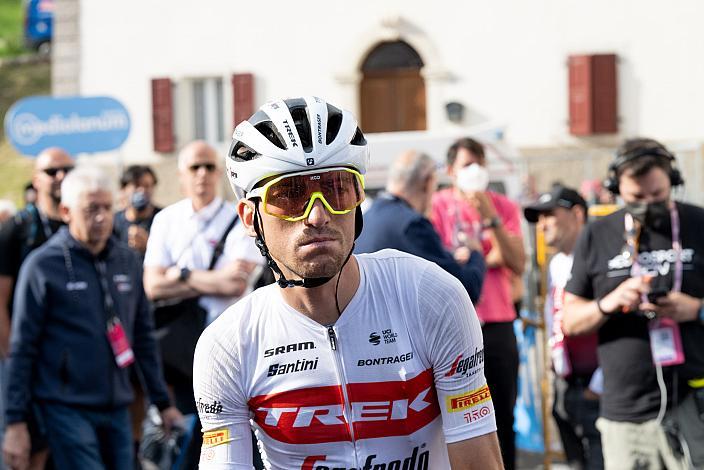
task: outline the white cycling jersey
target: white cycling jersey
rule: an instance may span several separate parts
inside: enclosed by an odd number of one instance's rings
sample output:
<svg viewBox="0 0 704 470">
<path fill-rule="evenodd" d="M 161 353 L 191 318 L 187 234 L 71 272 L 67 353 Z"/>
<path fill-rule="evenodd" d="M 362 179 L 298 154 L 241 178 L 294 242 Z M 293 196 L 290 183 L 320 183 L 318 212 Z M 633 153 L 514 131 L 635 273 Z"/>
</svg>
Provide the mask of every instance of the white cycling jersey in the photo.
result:
<svg viewBox="0 0 704 470">
<path fill-rule="evenodd" d="M 197 346 L 194 364 L 194 391 L 205 436 L 200 461 L 201 469 L 252 469 L 250 423 L 254 427 L 267 469 L 342 470 L 440 469 L 449 468 L 447 444 L 496 431 L 493 406 L 483 371 L 484 355 L 481 328 L 470 300 L 461 283 L 434 264 L 392 249 L 372 254 L 356 255 L 360 270 L 360 286 L 335 325 L 323 326 L 285 304 L 276 284 L 258 290 L 231 307 L 206 329 Z"/>
</svg>

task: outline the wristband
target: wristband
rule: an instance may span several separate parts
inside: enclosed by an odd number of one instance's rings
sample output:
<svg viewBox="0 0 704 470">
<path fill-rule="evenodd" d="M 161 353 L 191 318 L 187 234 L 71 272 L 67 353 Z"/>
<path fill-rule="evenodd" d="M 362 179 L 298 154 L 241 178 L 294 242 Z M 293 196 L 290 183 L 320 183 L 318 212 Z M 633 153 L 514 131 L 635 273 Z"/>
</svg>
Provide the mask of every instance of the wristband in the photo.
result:
<svg viewBox="0 0 704 470">
<path fill-rule="evenodd" d="M 482 223 L 482 228 L 487 229 L 494 229 L 500 227 L 502 224 L 502 220 L 497 216 L 495 216 L 491 218 L 484 219 Z"/>
<path fill-rule="evenodd" d="M 604 297 L 597 297 L 599 298 L 595 299 L 596 305 L 600 313 L 605 316 L 609 316 L 614 312 L 607 312 L 601 307 L 600 303 L 603 298 Z"/>
<path fill-rule="evenodd" d="M 698 320 L 700 324 L 704 325 L 704 299 L 702 299 L 701 302 L 700 308 L 698 314 Z"/>
</svg>

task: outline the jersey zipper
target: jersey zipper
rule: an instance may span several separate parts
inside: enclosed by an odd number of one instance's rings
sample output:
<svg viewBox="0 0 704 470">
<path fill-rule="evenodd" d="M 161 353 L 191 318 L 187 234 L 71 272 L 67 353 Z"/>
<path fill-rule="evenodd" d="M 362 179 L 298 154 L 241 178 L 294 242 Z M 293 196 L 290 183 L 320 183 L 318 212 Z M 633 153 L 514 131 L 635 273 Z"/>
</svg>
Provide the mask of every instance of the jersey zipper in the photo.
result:
<svg viewBox="0 0 704 470">
<path fill-rule="evenodd" d="M 352 414 L 350 402 L 347 389 L 347 383 L 345 379 L 344 371 L 341 354 L 339 347 L 339 342 L 333 326 L 328 326 L 327 329 L 330 343 L 335 362 L 338 379 L 343 397 L 343 410 L 344 416 L 348 424 L 351 439 L 353 447 L 355 463 L 355 467 L 359 469 L 359 462 L 357 453 L 357 449 L 352 418 Z"/>
</svg>

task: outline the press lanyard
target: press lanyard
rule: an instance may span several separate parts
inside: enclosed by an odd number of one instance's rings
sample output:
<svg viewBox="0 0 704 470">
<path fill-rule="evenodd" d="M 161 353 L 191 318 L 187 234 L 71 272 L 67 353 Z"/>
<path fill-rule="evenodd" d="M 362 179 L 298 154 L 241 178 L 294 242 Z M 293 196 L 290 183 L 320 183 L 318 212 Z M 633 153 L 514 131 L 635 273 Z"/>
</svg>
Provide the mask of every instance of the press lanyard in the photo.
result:
<svg viewBox="0 0 704 470">
<path fill-rule="evenodd" d="M 37 208 L 36 210 L 42 225 L 44 233 L 47 239 L 51 238 L 54 232 L 51 229 L 51 227 L 47 217 Z"/>
<path fill-rule="evenodd" d="M 224 207 L 226 201 L 221 201 L 221 202 L 214 214 L 204 222 L 202 226 L 198 229 L 177 257 L 174 258 L 179 261 L 190 247 L 192 249 L 193 243 L 196 237 L 201 234 L 204 234 L 207 229 L 219 214 Z"/>
<path fill-rule="evenodd" d="M 671 228 L 672 246 L 675 256 L 675 266 L 673 274 L 673 283 L 672 292 L 681 292 L 683 274 L 682 249 L 680 234 L 680 222 L 679 215 L 674 202 L 671 202 L 669 209 L 671 221 Z M 630 213 L 626 213 L 624 221 L 628 256 L 632 258 L 632 263 L 631 274 L 635 276 L 643 274 L 642 267 L 638 262 L 637 258 L 639 245 L 638 241 L 640 234 L 640 225 L 637 226 L 633 217 Z"/>
<path fill-rule="evenodd" d="M 94 264 L 99 275 L 99 279 L 101 288 L 104 306 L 104 310 L 109 320 L 116 317 L 114 306 L 114 302 L 109 289 L 107 278 L 105 262 L 101 260 L 96 260 Z"/>
<path fill-rule="evenodd" d="M 464 220 L 461 213 L 461 206 L 464 202 L 453 193 L 452 195 L 453 201 L 453 207 L 454 223 L 452 226 L 452 238 L 451 242 L 454 248 L 465 246 L 467 246 L 468 239 L 480 239 L 479 235 L 473 224 Z"/>
<path fill-rule="evenodd" d="M 106 332 L 110 344 L 118 367 L 124 368 L 132 364 L 135 359 L 124 329 L 118 316 L 115 311 L 113 298 L 110 292 L 107 276 L 105 262 L 101 260 L 95 260 L 94 264 L 98 273 L 101 287 L 104 304 L 104 311 L 107 317 Z"/>
<path fill-rule="evenodd" d="M 661 366 L 669 366 L 682 364 L 685 358 L 679 326 L 673 319 L 665 317 L 652 317 L 648 323 L 651 351 L 654 364 Z M 681 292 L 683 272 L 682 249 L 680 235 L 680 222 L 675 203 L 671 201 L 669 209 L 671 221 L 672 248 L 675 255 L 675 266 L 673 274 L 673 285 L 671 291 L 676 292 Z M 624 221 L 626 232 L 626 240 L 629 253 L 634 257 L 630 275 L 637 276 L 643 274 L 642 269 L 637 259 L 638 247 L 638 239 L 640 227 L 636 225 L 631 213 L 626 213 Z M 647 303 L 648 299 L 646 294 L 641 294 L 641 302 Z"/>
</svg>

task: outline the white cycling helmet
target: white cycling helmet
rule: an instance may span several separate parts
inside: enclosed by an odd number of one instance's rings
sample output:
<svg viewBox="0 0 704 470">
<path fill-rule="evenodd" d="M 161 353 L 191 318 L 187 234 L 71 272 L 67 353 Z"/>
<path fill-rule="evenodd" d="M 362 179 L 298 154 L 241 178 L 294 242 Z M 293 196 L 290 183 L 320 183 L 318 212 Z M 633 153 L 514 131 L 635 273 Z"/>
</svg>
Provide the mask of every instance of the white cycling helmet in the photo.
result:
<svg viewBox="0 0 704 470">
<path fill-rule="evenodd" d="M 252 190 L 259 181 L 271 176 L 311 169 L 331 167 L 350 167 L 364 175 L 370 158 L 367 143 L 353 115 L 348 111 L 340 109 L 317 97 L 306 96 L 297 98 L 267 102 L 247 120 L 240 123 L 233 132 L 233 140 L 226 158 L 226 166 L 229 181 L 235 194 L 239 197 Z"/>
</svg>

